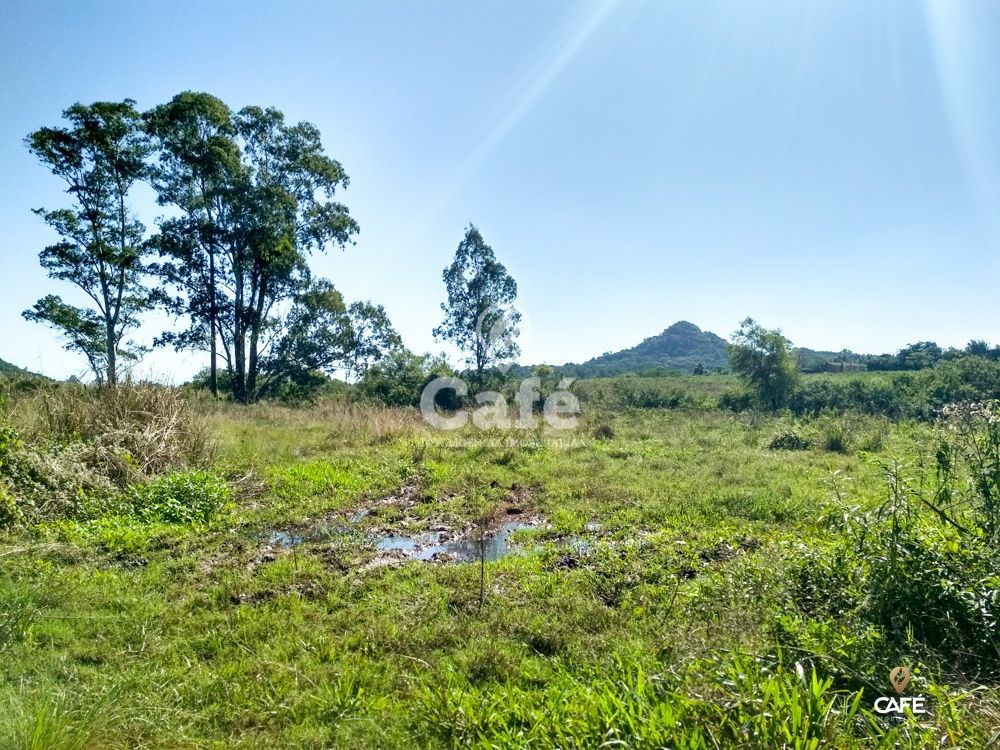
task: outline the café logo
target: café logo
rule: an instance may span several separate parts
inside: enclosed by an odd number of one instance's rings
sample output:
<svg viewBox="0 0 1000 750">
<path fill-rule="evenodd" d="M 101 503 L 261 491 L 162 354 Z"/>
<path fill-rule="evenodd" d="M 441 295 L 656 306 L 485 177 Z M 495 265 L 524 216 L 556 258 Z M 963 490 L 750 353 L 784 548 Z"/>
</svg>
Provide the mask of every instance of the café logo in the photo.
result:
<svg viewBox="0 0 1000 750">
<path fill-rule="evenodd" d="M 884 696 L 876 699 L 874 705 L 876 713 L 890 718 L 901 717 L 909 710 L 913 715 L 928 714 L 926 703 L 927 699 L 922 696 L 904 696 L 903 694 L 911 678 L 910 670 L 903 666 L 896 666 L 889 673 L 889 680 L 896 693 L 896 696 Z"/>
</svg>

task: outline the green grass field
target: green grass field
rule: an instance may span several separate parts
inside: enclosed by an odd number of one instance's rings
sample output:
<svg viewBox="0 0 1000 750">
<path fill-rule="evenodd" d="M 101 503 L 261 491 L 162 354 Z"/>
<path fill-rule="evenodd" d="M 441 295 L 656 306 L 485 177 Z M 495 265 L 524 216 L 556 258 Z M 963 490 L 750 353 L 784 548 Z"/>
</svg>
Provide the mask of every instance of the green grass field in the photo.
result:
<svg viewBox="0 0 1000 750">
<path fill-rule="evenodd" d="M 109 513 L 12 526 L 0 539 L 0 742 L 2 748 L 470 748 L 985 747 L 1000 729 L 1000 694 L 989 677 L 970 678 L 946 642 L 893 631 L 867 616 L 866 583 L 852 578 L 865 562 L 835 561 L 850 544 L 836 514 L 878 507 L 891 492 L 886 470 L 919 476 L 935 445 L 931 426 L 856 416 L 806 421 L 712 410 L 602 410 L 573 431 L 435 432 L 415 412 L 330 405 L 315 407 L 204 407 L 214 448 L 210 469 L 232 488 L 219 509 L 194 520 Z M 388 536 L 473 541 L 513 521 L 509 553 L 481 564 L 475 557 L 421 556 L 378 547 Z M 901 662 L 915 672 L 908 692 L 934 700 L 934 712 L 889 724 L 871 710 L 874 697 L 892 693 L 886 674 Z M 801 450 L 773 449 L 787 433 L 802 437 Z"/>
</svg>

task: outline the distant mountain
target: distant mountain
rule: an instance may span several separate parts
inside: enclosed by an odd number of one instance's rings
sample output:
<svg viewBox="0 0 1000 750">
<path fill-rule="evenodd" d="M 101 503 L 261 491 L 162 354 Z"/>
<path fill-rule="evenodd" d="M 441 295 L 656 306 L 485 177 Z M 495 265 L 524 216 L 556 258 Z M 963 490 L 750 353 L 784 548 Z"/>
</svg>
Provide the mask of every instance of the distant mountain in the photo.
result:
<svg viewBox="0 0 1000 750">
<path fill-rule="evenodd" d="M 727 342 L 716 334 L 706 331 L 687 321 L 678 321 L 656 336 L 648 337 L 635 347 L 612 353 L 606 353 L 581 364 L 568 363 L 559 369 L 561 373 L 578 377 L 594 377 L 659 369 L 691 372 L 700 364 L 707 370 L 728 367 Z"/>
<path fill-rule="evenodd" d="M 0 375 L 24 375 L 35 376 L 35 373 L 16 366 L 0 358 Z"/>
<path fill-rule="evenodd" d="M 598 377 L 629 373 L 643 373 L 653 371 L 669 371 L 692 372 L 699 364 L 707 371 L 730 368 L 726 340 L 710 331 L 702 331 L 698 326 L 686 321 L 678 321 L 657 335 L 647 338 L 634 347 L 616 352 L 610 352 L 582 363 L 568 363 L 558 368 L 561 374 L 576 377 Z M 801 368 L 807 372 L 857 370 L 864 369 L 861 356 L 851 351 L 835 352 L 820 351 L 800 347 L 794 349 Z M 532 369 L 528 367 L 520 367 L 517 374 L 528 375 Z"/>
</svg>

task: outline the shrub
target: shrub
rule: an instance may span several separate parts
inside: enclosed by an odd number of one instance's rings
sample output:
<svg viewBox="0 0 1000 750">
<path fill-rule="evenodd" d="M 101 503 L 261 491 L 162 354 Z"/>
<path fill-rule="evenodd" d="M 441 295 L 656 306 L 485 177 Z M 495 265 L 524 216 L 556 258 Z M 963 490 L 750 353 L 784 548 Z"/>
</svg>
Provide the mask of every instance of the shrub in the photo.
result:
<svg viewBox="0 0 1000 750">
<path fill-rule="evenodd" d="M 421 394 L 425 386 L 435 378 L 443 376 L 451 376 L 455 374 L 442 356 L 435 357 L 429 354 L 416 355 L 406 350 L 392 353 L 368 369 L 358 384 L 357 389 L 362 396 L 388 406 L 419 406 Z M 440 394 L 443 399 L 451 395 L 451 402 L 441 402 L 442 408 L 459 408 L 461 405 L 451 391 Z"/>
<path fill-rule="evenodd" d="M 195 471 L 168 474 L 148 483 L 137 486 L 132 492 L 132 502 L 136 515 L 143 520 L 179 524 L 209 521 L 232 502 L 232 491 L 227 482 L 217 475 L 207 472 Z"/>
<path fill-rule="evenodd" d="M 608 424 L 600 424 L 594 431 L 593 435 L 596 439 L 603 440 L 609 440 L 614 438 L 615 432 L 612 426 Z"/>
<path fill-rule="evenodd" d="M 845 454 L 849 451 L 850 439 L 850 432 L 846 425 L 839 421 L 835 420 L 829 420 L 822 427 L 822 431 L 821 444 L 825 451 Z"/>
<path fill-rule="evenodd" d="M 865 605 L 869 616 L 897 642 L 912 638 L 934 654 L 944 656 L 953 668 L 967 674 L 996 677 L 1000 668 L 1000 638 L 997 633 L 1000 611 L 997 587 L 1000 582 L 1000 567 L 990 562 L 994 554 L 991 549 L 964 539 L 956 532 L 942 534 L 935 523 L 909 525 L 901 529 L 891 545 L 880 551 L 868 546 L 862 551 L 869 571 L 869 596 Z"/>
<path fill-rule="evenodd" d="M 830 517 L 845 535 L 832 557 L 837 565 L 820 565 L 812 558 L 804 563 L 796 598 L 809 615 L 820 611 L 839 618 L 848 612 L 862 624 L 873 625 L 901 650 L 914 651 L 967 678 L 994 679 L 1000 676 L 1000 559 L 996 555 L 989 507 L 973 485 L 961 475 L 955 457 L 962 455 L 954 440 L 944 440 L 939 450 L 934 476 L 911 476 L 907 467 L 897 464 L 883 467 L 888 496 L 872 510 L 860 510 L 840 502 Z M 817 574 L 826 584 L 821 598 L 816 593 L 821 587 L 809 583 Z"/>
<path fill-rule="evenodd" d="M 741 391 L 742 392 L 727 392 L 722 394 L 719 398 L 719 407 L 722 409 L 737 412 L 745 411 L 751 408 L 753 404 L 753 398 L 750 393 Z"/>
<path fill-rule="evenodd" d="M 62 444 L 76 442 L 87 446 L 85 461 L 120 485 L 157 475 L 162 472 L 203 463 L 211 453 L 207 427 L 193 412 L 179 390 L 150 384 L 138 384 L 107 388 L 94 388 L 75 385 L 62 385 L 41 393 L 36 408 L 35 423 L 27 436 L 38 442 L 51 441 Z"/>
<path fill-rule="evenodd" d="M 21 520 L 21 512 L 16 500 L 10 492 L 6 484 L 6 480 L 0 478 L 0 529 L 13 525 Z"/>
<path fill-rule="evenodd" d="M 774 436 L 770 441 L 767 446 L 769 450 L 789 450 L 793 451 L 802 450 L 806 450 L 810 447 L 810 443 L 809 439 L 802 436 L 793 431 L 784 431 Z"/>
<path fill-rule="evenodd" d="M 40 448 L 26 443 L 10 428 L 0 430 L 0 528 L 24 521 L 30 522 L 63 517 L 85 517 L 109 502 L 116 493 L 116 486 L 91 466 L 92 448 L 81 443 L 55 444 Z"/>
<path fill-rule="evenodd" d="M 177 390 L 148 384 L 118 386 L 114 389 L 85 387 L 77 384 L 50 385 L 25 398 L 13 399 L 5 408 L 18 429 L 0 425 L 0 527 L 63 518 L 86 519 L 122 510 L 123 493 L 133 482 L 145 480 L 164 472 L 198 465 L 206 460 L 209 450 L 206 427 Z"/>
</svg>

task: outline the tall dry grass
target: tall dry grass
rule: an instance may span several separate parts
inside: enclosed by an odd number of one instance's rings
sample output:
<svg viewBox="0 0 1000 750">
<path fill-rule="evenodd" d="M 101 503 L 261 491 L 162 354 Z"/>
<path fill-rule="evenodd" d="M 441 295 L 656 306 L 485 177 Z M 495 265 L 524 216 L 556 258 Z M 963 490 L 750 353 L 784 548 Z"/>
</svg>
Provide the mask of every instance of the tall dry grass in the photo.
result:
<svg viewBox="0 0 1000 750">
<path fill-rule="evenodd" d="M 7 405 L 7 418 L 25 443 L 33 446 L 82 444 L 86 446 L 86 462 L 117 483 L 138 481 L 176 468 L 204 465 L 211 456 L 212 448 L 207 420 L 175 389 L 148 383 L 137 383 L 111 388 L 99 388 L 73 384 L 58 384 L 18 398 Z"/>
</svg>

